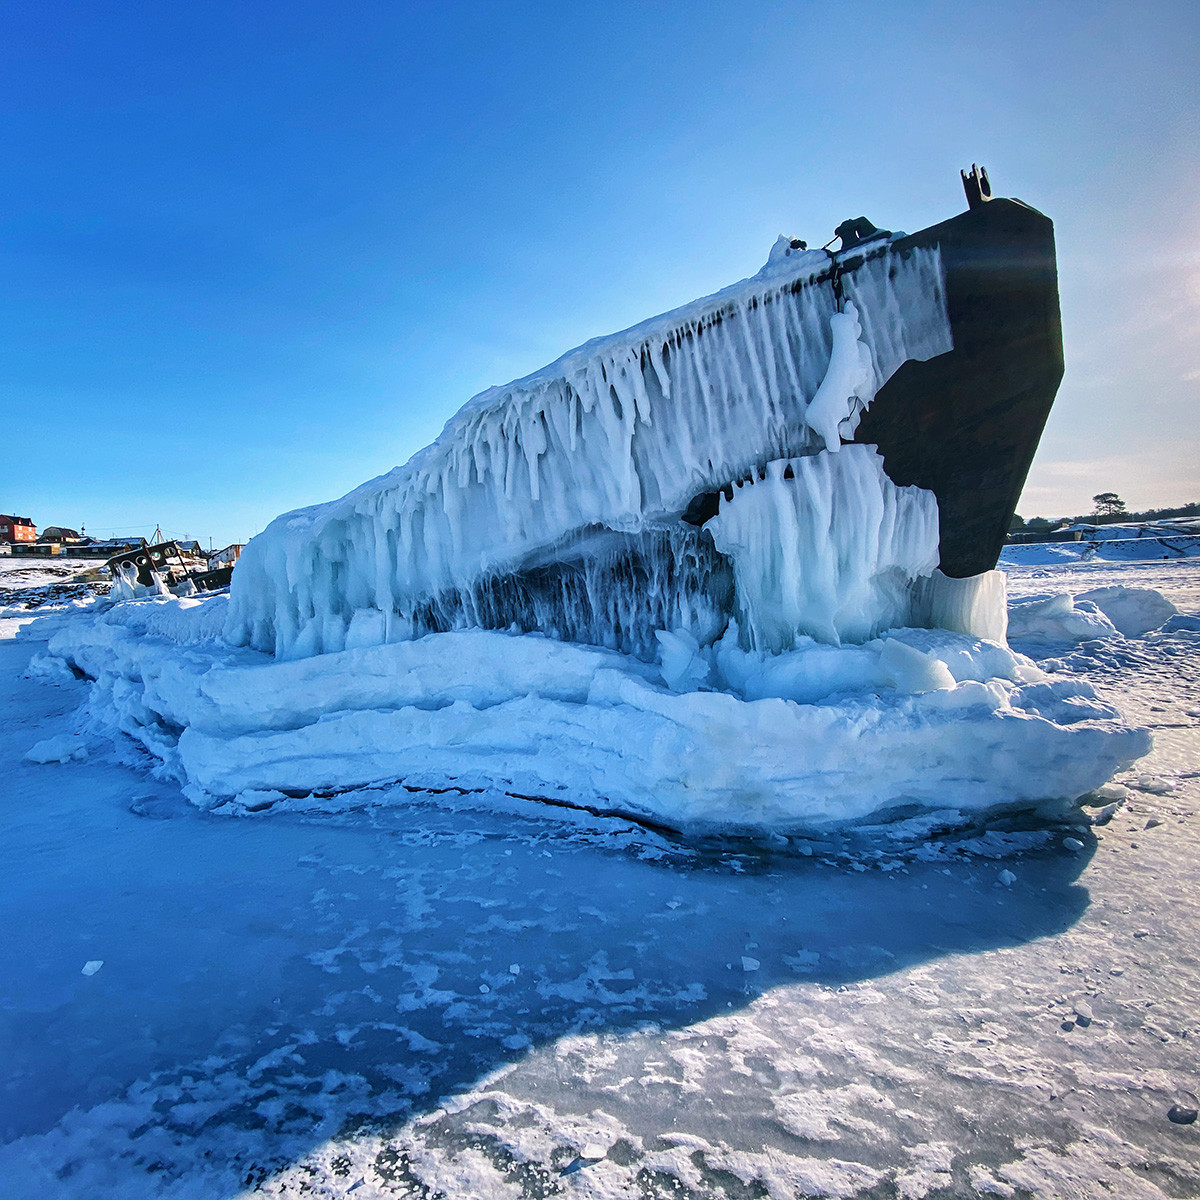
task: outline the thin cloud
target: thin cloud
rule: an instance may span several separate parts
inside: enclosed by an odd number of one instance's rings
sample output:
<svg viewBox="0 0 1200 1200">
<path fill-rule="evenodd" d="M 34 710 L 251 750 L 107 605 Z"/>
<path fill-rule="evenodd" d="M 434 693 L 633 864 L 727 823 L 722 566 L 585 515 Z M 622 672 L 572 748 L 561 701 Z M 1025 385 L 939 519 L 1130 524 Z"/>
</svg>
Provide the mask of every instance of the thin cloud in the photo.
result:
<svg viewBox="0 0 1200 1200">
<path fill-rule="evenodd" d="M 1091 511 L 1093 495 L 1101 491 L 1116 491 L 1125 499 L 1131 510 L 1178 505 L 1200 499 L 1200 439 L 1146 447 L 1126 454 L 1100 456 L 1076 460 L 1035 461 L 1018 506 L 1023 516 L 1072 514 Z"/>
</svg>

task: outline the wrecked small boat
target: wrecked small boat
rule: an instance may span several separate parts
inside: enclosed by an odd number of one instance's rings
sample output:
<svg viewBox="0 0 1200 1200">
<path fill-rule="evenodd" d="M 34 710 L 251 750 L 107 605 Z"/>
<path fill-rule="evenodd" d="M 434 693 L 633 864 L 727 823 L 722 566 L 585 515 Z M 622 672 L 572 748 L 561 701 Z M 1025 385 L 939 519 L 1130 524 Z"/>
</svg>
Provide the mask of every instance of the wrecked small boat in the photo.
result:
<svg viewBox="0 0 1200 1200">
<path fill-rule="evenodd" d="M 229 587 L 233 569 L 242 548 L 240 544 L 234 544 L 219 551 L 204 553 L 197 542 L 161 541 L 151 544 L 142 539 L 141 546 L 130 546 L 104 563 L 113 581 L 115 591 L 127 598 L 158 594 L 191 595 L 201 592 L 218 591 Z"/>
</svg>

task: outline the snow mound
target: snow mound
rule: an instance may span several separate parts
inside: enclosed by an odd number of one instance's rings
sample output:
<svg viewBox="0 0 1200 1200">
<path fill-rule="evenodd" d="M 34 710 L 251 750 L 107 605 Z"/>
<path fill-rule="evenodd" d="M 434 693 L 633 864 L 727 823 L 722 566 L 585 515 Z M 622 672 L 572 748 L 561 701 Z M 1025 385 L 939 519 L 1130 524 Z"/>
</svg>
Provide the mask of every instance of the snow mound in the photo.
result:
<svg viewBox="0 0 1200 1200">
<path fill-rule="evenodd" d="M 57 763 L 63 764 L 73 761 L 84 761 L 88 756 L 88 748 L 85 739 L 65 734 L 61 734 L 38 742 L 25 755 L 26 761 L 42 764 Z"/>
<path fill-rule="evenodd" d="M 28 678 L 37 679 L 56 686 L 69 685 L 75 681 L 75 676 L 62 660 L 46 654 L 35 654 L 30 661 L 26 673 Z"/>
<path fill-rule="evenodd" d="M 1116 626 L 1094 602 L 1084 600 L 1078 601 L 1068 593 L 1052 595 L 1035 595 L 1014 600 L 1009 604 L 1008 635 L 1012 641 L 1043 645 L 1072 644 L 1092 639 L 1118 636 Z"/>
<path fill-rule="evenodd" d="M 119 729 L 142 744 L 198 805 L 262 812 L 276 802 L 335 811 L 364 801 L 359 789 L 400 782 L 411 788 L 489 789 L 653 820 L 676 828 L 805 829 L 915 809 L 970 810 L 1075 798 L 1093 790 L 1149 750 L 1148 735 L 1130 727 L 1083 682 L 1049 676 L 1002 645 L 940 630 L 896 630 L 867 644 L 837 648 L 805 638 L 781 655 L 742 649 L 735 627 L 708 649 L 681 632 L 665 632 L 661 668 L 605 649 L 474 629 L 285 662 L 204 637 L 210 623 L 192 601 L 164 600 L 117 605 L 106 613 L 83 615 L 54 635 L 47 651 L 96 680 L 90 712 L 100 728 Z M 380 793 L 394 803 L 402 788 Z M 196 640 L 180 640 L 189 625 Z"/>
<path fill-rule="evenodd" d="M 1136 637 L 1158 628 L 1179 612 L 1176 606 L 1155 589 L 1114 585 L 1090 590 L 1076 595 L 1074 600 L 1093 603 L 1109 619 L 1120 633 L 1127 637 Z"/>
<path fill-rule="evenodd" d="M 1178 614 L 1178 608 L 1158 591 L 1150 588 L 1134 588 L 1117 584 L 1075 594 L 1035 595 L 1013 600 L 1009 607 L 1008 632 L 1014 641 L 1040 645 L 1071 644 L 1098 638 L 1139 637 L 1162 626 Z"/>
<path fill-rule="evenodd" d="M 1161 631 L 1165 633 L 1184 632 L 1200 632 L 1200 617 L 1181 614 L 1170 618 L 1161 626 Z"/>
</svg>

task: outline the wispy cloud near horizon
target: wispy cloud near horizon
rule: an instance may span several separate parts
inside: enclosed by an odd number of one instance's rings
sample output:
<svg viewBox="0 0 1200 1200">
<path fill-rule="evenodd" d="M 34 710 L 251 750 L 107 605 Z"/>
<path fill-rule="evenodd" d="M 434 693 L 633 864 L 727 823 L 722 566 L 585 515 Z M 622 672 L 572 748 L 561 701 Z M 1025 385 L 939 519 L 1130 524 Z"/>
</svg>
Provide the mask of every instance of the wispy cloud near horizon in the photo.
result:
<svg viewBox="0 0 1200 1200">
<path fill-rule="evenodd" d="M 1092 496 L 1103 491 L 1116 491 L 1132 510 L 1181 505 L 1200 498 L 1200 439 L 1173 442 L 1170 447 L 1155 445 L 1126 453 L 1083 458 L 1035 461 L 1018 505 L 1018 511 L 1024 516 L 1051 516 L 1080 514 L 1092 510 Z"/>
</svg>

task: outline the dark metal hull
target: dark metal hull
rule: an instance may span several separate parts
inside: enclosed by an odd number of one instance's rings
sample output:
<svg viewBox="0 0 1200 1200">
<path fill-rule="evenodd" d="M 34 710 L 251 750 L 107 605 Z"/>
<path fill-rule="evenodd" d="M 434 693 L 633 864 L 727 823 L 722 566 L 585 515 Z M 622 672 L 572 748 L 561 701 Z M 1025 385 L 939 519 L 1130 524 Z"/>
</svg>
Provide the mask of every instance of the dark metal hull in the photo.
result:
<svg viewBox="0 0 1200 1200">
<path fill-rule="evenodd" d="M 950 577 L 966 577 L 994 569 L 1064 371 L 1053 225 L 1046 216 L 1016 200 L 998 198 L 891 245 L 900 253 L 908 246 L 940 245 L 954 349 L 927 362 L 905 362 L 879 392 L 856 432 L 855 442 L 877 445 L 893 483 L 931 489 L 940 504 L 941 570 Z"/>
</svg>

